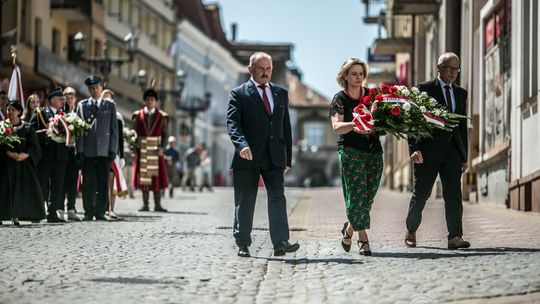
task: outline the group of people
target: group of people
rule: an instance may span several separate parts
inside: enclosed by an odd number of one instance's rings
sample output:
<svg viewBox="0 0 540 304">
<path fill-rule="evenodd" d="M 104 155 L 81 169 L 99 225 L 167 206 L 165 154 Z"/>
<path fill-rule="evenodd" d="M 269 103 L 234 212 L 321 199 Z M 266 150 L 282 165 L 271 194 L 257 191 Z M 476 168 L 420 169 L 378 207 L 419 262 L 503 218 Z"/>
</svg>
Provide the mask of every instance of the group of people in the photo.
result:
<svg viewBox="0 0 540 304">
<path fill-rule="evenodd" d="M 289 232 L 284 189 L 284 175 L 291 166 L 292 152 L 291 128 L 288 107 L 288 95 L 286 90 L 270 81 L 273 67 L 271 55 L 258 51 L 251 56 L 248 67 L 251 79 L 231 91 L 227 114 L 227 126 L 230 138 L 236 150 L 231 166 L 233 171 L 235 210 L 233 233 L 240 257 L 250 257 L 251 235 L 259 175 L 264 181 L 268 196 L 269 229 L 275 257 L 299 250 L 299 244 L 289 242 Z M 338 135 L 337 148 L 347 220 L 341 228 L 341 246 L 346 252 L 350 252 L 354 231 L 358 234 L 358 253 L 370 257 L 372 253 L 366 230 L 370 228 L 370 211 L 380 184 L 383 168 L 383 149 L 379 139 L 383 133 L 359 130 L 353 121 L 353 110 L 370 92 L 364 85 L 368 74 L 368 64 L 357 58 L 350 58 L 341 66 L 336 79 L 342 89 L 334 97 L 330 105 L 329 114 L 333 131 Z M 430 195 L 436 178 L 440 176 L 442 184 L 448 235 L 448 249 L 468 248 L 471 244 L 463 239 L 462 218 L 463 210 L 461 188 L 461 176 L 467 169 L 467 124 L 464 118 L 451 132 L 435 130 L 431 138 L 409 141 L 410 158 L 414 165 L 414 186 L 407 216 L 404 242 L 407 247 L 416 247 L 416 232 L 421 222 L 423 209 Z M 438 78 L 418 85 L 418 89 L 426 93 L 451 112 L 466 115 L 467 91 L 454 83 L 461 68 L 459 57 L 453 53 L 443 53 L 437 61 Z"/>
<path fill-rule="evenodd" d="M 34 93 L 27 99 L 24 108 L 20 100 L 9 100 L 6 105 L 0 103 L 0 120 L 8 120 L 20 140 L 10 145 L 0 145 L 0 162 L 2 166 L 0 177 L 0 220 L 11 220 L 14 225 L 19 226 L 21 221 L 39 222 L 44 219 L 53 223 L 70 221 L 91 220 L 105 221 L 118 218 L 114 210 L 116 197 L 127 194 L 127 182 L 124 177 L 122 169 L 125 164 L 124 156 L 123 119 L 116 109 L 113 91 L 103 88 L 102 80 L 99 76 L 91 75 L 84 81 L 91 96 L 77 103 L 77 92 L 69 86 L 62 90 L 58 88 L 48 92 L 47 102 L 42 107 L 40 97 Z M 137 148 L 135 152 L 134 172 L 132 183 L 143 192 L 143 206 L 139 211 L 149 211 L 149 191 L 154 191 L 154 211 L 163 212 L 168 211 L 160 205 L 161 191 L 169 186 L 164 159 L 164 152 L 168 117 L 166 113 L 156 108 L 158 95 L 155 90 L 149 89 L 144 92 L 145 107 L 132 115 L 132 122 L 138 136 Z M 75 113 L 90 126 L 85 135 L 77 138 L 74 144 L 55 141 L 47 133 L 50 119 L 61 113 Z M 78 216 L 75 204 L 79 189 L 81 187 L 84 212 L 83 219 Z M 154 155 L 144 151 L 156 151 Z"/>
</svg>

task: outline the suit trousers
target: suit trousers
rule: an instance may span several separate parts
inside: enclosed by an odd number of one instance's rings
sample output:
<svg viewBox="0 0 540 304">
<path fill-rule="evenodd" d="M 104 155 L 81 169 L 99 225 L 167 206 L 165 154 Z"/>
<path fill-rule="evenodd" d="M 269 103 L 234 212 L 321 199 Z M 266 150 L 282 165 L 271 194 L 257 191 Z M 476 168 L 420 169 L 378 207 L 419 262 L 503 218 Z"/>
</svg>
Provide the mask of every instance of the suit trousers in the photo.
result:
<svg viewBox="0 0 540 304">
<path fill-rule="evenodd" d="M 67 199 L 67 210 L 75 210 L 75 207 L 78 190 L 78 176 L 80 168 L 80 164 L 73 158 L 70 157 L 70 159 L 67 163 L 66 171 L 65 175 L 64 192 L 65 199 Z"/>
<path fill-rule="evenodd" d="M 451 145 L 446 159 L 442 161 L 425 161 L 421 164 L 414 164 L 414 185 L 413 194 L 410 201 L 408 213 L 406 221 L 407 230 L 412 233 L 416 232 L 421 222 L 423 210 L 427 200 L 431 194 L 433 186 L 438 174 L 441 180 L 445 207 L 445 215 L 448 232 L 448 239 L 455 237 L 460 237 L 463 235 L 462 226 L 462 216 L 463 212 L 461 184 L 462 167 L 463 163 L 461 155 L 459 151 L 455 145 Z"/>
<path fill-rule="evenodd" d="M 238 246 L 250 246 L 252 242 L 251 235 L 253 224 L 253 219 L 260 175 L 263 178 L 267 192 L 268 202 L 268 210 L 270 237 L 275 248 L 280 242 L 289 240 L 289 230 L 286 206 L 286 199 L 284 193 L 284 179 L 283 172 L 284 168 L 276 167 L 272 165 L 269 153 L 265 153 L 261 166 L 253 168 L 233 168 L 234 185 L 235 215 L 233 231 L 233 235 Z"/>
<path fill-rule="evenodd" d="M 111 167 L 111 161 L 105 157 L 98 157 L 94 158 L 84 158 L 82 166 L 83 205 L 85 212 L 85 217 L 100 216 L 104 216 L 109 205 L 108 184 L 108 178 Z"/>
<path fill-rule="evenodd" d="M 38 163 L 37 172 L 43 197 L 47 204 L 47 209 L 48 215 L 57 210 L 63 210 L 63 202 L 64 198 L 63 193 L 63 187 L 65 179 L 66 162 L 61 162 L 49 160 L 42 160 Z"/>
</svg>

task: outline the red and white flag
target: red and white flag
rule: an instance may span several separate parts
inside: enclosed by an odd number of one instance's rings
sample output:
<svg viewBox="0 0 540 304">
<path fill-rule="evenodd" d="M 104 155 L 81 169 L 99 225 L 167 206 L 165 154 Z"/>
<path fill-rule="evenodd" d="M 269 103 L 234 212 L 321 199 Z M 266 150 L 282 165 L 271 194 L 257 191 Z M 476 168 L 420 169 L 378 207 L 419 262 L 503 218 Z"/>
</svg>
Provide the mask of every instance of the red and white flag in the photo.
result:
<svg viewBox="0 0 540 304">
<path fill-rule="evenodd" d="M 24 96 L 21 78 L 21 74 L 18 65 L 15 65 L 12 74 L 11 79 L 9 84 L 8 95 L 8 99 L 18 99 L 21 103 L 24 110 Z"/>
</svg>

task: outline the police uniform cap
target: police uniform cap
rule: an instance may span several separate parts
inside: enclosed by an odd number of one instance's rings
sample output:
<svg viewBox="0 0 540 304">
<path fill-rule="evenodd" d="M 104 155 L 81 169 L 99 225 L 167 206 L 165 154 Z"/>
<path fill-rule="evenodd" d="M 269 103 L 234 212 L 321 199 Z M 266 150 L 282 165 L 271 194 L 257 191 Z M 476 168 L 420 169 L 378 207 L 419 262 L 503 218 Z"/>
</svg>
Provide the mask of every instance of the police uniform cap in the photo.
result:
<svg viewBox="0 0 540 304">
<path fill-rule="evenodd" d="M 90 87 L 93 86 L 100 84 L 102 81 L 102 80 L 99 76 L 95 75 L 91 75 L 87 77 L 85 81 L 86 86 Z"/>
<path fill-rule="evenodd" d="M 60 88 L 56 88 L 48 93 L 48 99 L 50 100 L 55 97 L 64 97 L 62 90 Z"/>
</svg>

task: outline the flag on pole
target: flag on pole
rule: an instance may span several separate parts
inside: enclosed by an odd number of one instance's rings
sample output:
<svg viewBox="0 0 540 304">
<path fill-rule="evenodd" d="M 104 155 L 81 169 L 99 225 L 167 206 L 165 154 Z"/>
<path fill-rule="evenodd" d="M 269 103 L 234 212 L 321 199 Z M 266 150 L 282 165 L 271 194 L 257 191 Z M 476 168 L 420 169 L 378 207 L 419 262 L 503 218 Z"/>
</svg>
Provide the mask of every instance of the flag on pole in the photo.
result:
<svg viewBox="0 0 540 304">
<path fill-rule="evenodd" d="M 15 64 L 14 67 L 9 85 L 8 94 L 8 99 L 17 99 L 22 102 L 21 103 L 24 110 L 24 96 L 21 78 L 21 74 L 18 65 Z"/>
</svg>

